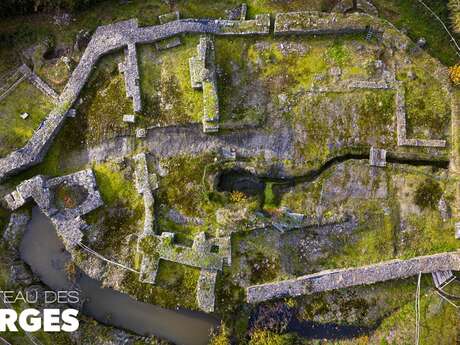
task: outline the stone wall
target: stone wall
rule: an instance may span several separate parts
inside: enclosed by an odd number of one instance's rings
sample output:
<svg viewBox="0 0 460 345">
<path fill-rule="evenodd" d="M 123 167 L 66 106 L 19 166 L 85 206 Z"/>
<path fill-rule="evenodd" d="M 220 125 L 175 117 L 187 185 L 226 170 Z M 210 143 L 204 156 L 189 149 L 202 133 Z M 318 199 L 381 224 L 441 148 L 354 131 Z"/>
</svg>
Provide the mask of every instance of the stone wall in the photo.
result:
<svg viewBox="0 0 460 345">
<path fill-rule="evenodd" d="M 68 111 L 76 100 L 87 81 L 93 68 L 99 59 L 104 55 L 134 44 L 153 43 L 180 34 L 209 33 L 217 35 L 243 35 L 268 34 L 270 25 L 269 15 L 258 15 L 255 20 L 242 21 L 186 19 L 173 21 L 162 25 L 138 28 L 138 21 L 134 19 L 98 27 L 92 37 L 77 66 L 70 77 L 68 82 L 59 98 L 59 102 L 42 123 L 25 146 L 0 159 L 0 181 L 20 171 L 28 168 L 42 161 L 50 145 L 62 126 Z"/>
<path fill-rule="evenodd" d="M 125 81 L 126 93 L 127 97 L 131 98 L 133 103 L 133 108 L 134 112 L 140 112 L 142 109 L 141 99 L 141 95 L 139 83 L 139 74 L 136 47 L 134 43 L 128 43 L 125 52 L 126 59 L 124 63 L 119 63 L 119 69 L 124 75 Z"/>
<path fill-rule="evenodd" d="M 63 241 L 66 248 L 70 251 L 81 242 L 83 236 L 83 232 L 87 227 L 87 223 L 80 217 L 103 205 L 102 199 L 97 189 L 95 177 L 92 171 L 88 169 L 72 174 L 55 178 L 48 179 L 43 176 L 39 175 L 24 181 L 19 184 L 14 191 L 4 197 L 4 201 L 10 210 L 16 210 L 27 202 L 33 200 L 45 215 L 49 217 L 55 227 L 59 236 Z M 58 208 L 55 202 L 56 198 L 54 193 L 57 186 L 64 184 L 71 186 L 78 186 L 82 188 L 86 191 L 86 198 L 72 208 Z"/>
<path fill-rule="evenodd" d="M 189 59 L 191 83 L 192 87 L 196 89 L 201 89 L 203 93 L 203 113 L 202 120 L 204 133 L 218 132 L 219 127 L 218 121 L 220 117 L 219 112 L 219 103 L 217 87 L 217 81 L 215 61 L 215 48 L 213 40 L 208 36 L 202 36 L 197 47 L 197 55 Z"/>
<path fill-rule="evenodd" d="M 281 35 L 304 34 L 312 35 L 337 34 L 344 34 L 363 33 L 367 32 L 369 27 L 372 22 L 371 17 L 365 17 L 361 14 L 355 13 L 349 15 L 338 13 L 332 13 L 334 14 L 319 12 L 309 11 L 305 12 L 278 13 L 275 18 L 274 35 Z"/>
<path fill-rule="evenodd" d="M 77 99 L 80 92 L 87 81 L 92 69 L 101 56 L 134 44 L 153 43 L 181 34 L 244 35 L 265 35 L 270 33 L 270 15 L 257 15 L 255 20 L 187 19 L 172 21 L 161 25 L 138 28 L 137 20 L 124 21 L 104 26 L 98 27 L 70 78 L 60 97 L 57 105 L 49 114 L 24 147 L 13 152 L 0 160 L 0 181 L 7 177 L 42 161 L 55 136 L 61 128 L 68 111 Z M 355 13 L 348 15 L 338 13 L 302 12 L 276 14 L 274 35 L 299 34 L 339 34 L 365 32 L 371 27 L 374 33 L 378 33 L 382 44 L 390 50 L 403 50 L 407 48 L 411 41 L 386 21 L 361 13 Z M 436 140 L 430 141 L 405 138 L 402 134 L 398 138 L 401 145 L 444 147 L 446 143 L 442 140 Z M 434 61 L 442 74 L 447 76 L 446 68 L 439 63 Z M 402 111 L 398 117 L 402 120 Z"/>
<path fill-rule="evenodd" d="M 156 178 L 153 184 L 148 171 L 146 155 L 142 153 L 135 156 L 136 166 L 135 174 L 137 191 L 144 197 L 145 213 L 144 227 L 138 238 L 137 250 L 141 259 L 139 281 L 144 283 L 155 284 L 161 259 L 201 269 L 197 287 L 197 303 L 199 308 L 207 312 L 213 312 L 215 300 L 214 294 L 217 272 L 222 270 L 224 264 L 231 265 L 231 244 L 230 237 L 207 238 L 204 232 L 198 233 L 194 238 L 192 248 L 174 243 L 175 234 L 170 232 L 162 232 L 160 236 L 153 232 L 153 199 L 152 188 L 157 188 Z M 214 245 L 218 248 L 218 253 L 211 252 Z M 149 250 L 144 250 L 144 243 L 148 243 Z"/>
<path fill-rule="evenodd" d="M 321 271 L 317 273 L 303 276 L 293 279 L 271 283 L 251 286 L 247 288 L 247 299 L 248 303 L 256 303 L 278 298 L 292 297 L 310 294 L 361 285 L 372 284 L 389 280 L 408 278 L 419 273 L 429 273 L 437 271 L 460 270 L 460 252 L 451 252 L 425 256 L 417 257 L 407 260 L 394 260 L 366 266 L 353 268 Z"/>
<path fill-rule="evenodd" d="M 27 65 L 23 64 L 13 73 L 10 80 L 14 81 L 9 85 L 4 85 L 0 90 L 0 102 L 4 99 L 24 80 L 28 80 L 43 93 L 47 96 L 51 98 L 53 102 L 58 103 L 59 95 L 47 84 L 30 69 Z"/>
</svg>

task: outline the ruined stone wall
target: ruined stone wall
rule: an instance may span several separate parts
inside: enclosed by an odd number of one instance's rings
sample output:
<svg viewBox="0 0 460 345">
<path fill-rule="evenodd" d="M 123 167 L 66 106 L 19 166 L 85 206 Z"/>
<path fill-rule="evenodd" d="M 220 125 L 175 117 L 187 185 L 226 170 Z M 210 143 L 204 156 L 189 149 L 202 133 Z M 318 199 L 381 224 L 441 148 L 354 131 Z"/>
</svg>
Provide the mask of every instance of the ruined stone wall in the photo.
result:
<svg viewBox="0 0 460 345">
<path fill-rule="evenodd" d="M 253 20 L 231 20 L 189 19 L 172 21 L 162 25 L 138 28 L 137 20 L 129 20 L 99 27 L 93 35 L 79 63 L 73 72 L 61 96 L 57 105 L 34 133 L 30 141 L 22 148 L 13 152 L 0 160 L 0 181 L 6 177 L 42 161 L 55 136 L 62 126 L 68 111 L 77 98 L 88 79 L 92 69 L 100 57 L 115 50 L 119 50 L 130 45 L 156 42 L 180 34 L 207 33 L 217 35 L 261 35 L 268 34 L 270 30 L 270 15 L 259 15 Z M 358 13 L 347 15 L 339 13 L 302 12 L 276 14 L 274 35 L 297 34 L 332 34 L 365 32 L 370 28 L 377 32 L 383 45 L 389 49 L 405 50 L 410 42 L 409 38 L 401 33 L 389 23 L 366 14 Z M 430 140 L 408 139 L 401 134 L 398 138 L 400 145 L 444 147 L 446 142 L 442 140 Z M 446 72 L 438 62 L 440 74 L 448 76 Z M 402 112 L 398 118 L 402 119 Z"/>
<path fill-rule="evenodd" d="M 101 56 L 137 43 L 151 43 L 180 34 L 191 33 L 210 33 L 218 35 L 239 35 L 268 34 L 270 25 L 269 15 L 258 15 L 255 20 L 243 21 L 215 20 L 178 20 L 161 25 L 139 28 L 135 19 L 98 27 L 92 37 L 76 68 L 73 72 L 60 97 L 57 105 L 50 113 L 34 133 L 31 139 L 24 147 L 13 152 L 0 160 L 0 181 L 11 175 L 28 168 L 42 161 L 54 138 L 62 126 L 68 111 L 76 100 L 87 81 L 93 68 Z"/>
<path fill-rule="evenodd" d="M 33 199 L 42 212 L 49 217 L 56 229 L 57 233 L 62 240 L 67 249 L 70 251 L 82 240 L 83 236 L 82 230 L 86 229 L 87 223 L 80 217 L 103 205 L 103 201 L 97 189 L 95 177 L 92 171 L 88 169 L 72 174 L 51 179 L 48 179 L 41 175 L 36 176 L 20 183 L 13 192 L 5 196 L 4 200 L 8 208 L 14 211 L 29 201 Z M 54 202 L 55 198 L 53 193 L 54 188 L 63 183 L 72 186 L 81 186 L 87 193 L 86 198 L 74 207 L 70 208 L 58 209 Z"/>
<path fill-rule="evenodd" d="M 420 273 L 429 273 L 437 271 L 460 270 L 460 252 L 450 252 L 426 256 L 418 257 L 407 260 L 394 260 L 356 268 L 329 270 L 303 276 L 293 279 L 271 283 L 251 286 L 247 288 L 247 301 L 250 303 L 256 303 L 278 298 L 288 297 L 292 297 L 360 285 L 365 285 L 390 280 L 406 278 Z"/>
</svg>

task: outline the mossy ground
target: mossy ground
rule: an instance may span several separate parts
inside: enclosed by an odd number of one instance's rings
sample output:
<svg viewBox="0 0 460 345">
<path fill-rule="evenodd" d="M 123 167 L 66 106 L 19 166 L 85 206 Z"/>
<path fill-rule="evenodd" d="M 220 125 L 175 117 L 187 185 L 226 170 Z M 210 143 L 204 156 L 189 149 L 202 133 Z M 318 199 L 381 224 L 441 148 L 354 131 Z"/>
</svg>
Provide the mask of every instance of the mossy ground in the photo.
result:
<svg viewBox="0 0 460 345">
<path fill-rule="evenodd" d="M 171 309 L 179 306 L 180 307 L 197 310 L 196 295 L 196 288 L 198 281 L 199 273 L 199 269 L 167 261 L 162 261 L 161 260 L 155 285 L 139 283 L 137 275 L 128 274 L 123 283 L 124 287 L 128 293 L 145 302 Z"/>
<path fill-rule="evenodd" d="M 105 204 L 102 208 L 97 209 L 90 214 L 86 216 L 89 223 L 101 225 L 103 235 L 96 249 L 104 253 L 116 254 L 119 249 L 126 244 L 127 238 L 133 235 L 137 236 L 140 228 L 144 209 L 143 201 L 141 197 L 137 192 L 134 185 L 132 173 L 128 168 L 122 170 L 114 164 L 108 163 L 103 164 L 97 164 L 93 166 L 93 170 L 96 177 L 97 184 L 103 200 Z M 131 253 L 135 253 L 133 247 Z"/>
<path fill-rule="evenodd" d="M 190 37 L 181 37 L 182 44 L 175 48 L 162 51 L 157 51 L 153 45 L 149 45 L 141 46 L 139 50 L 140 64 L 140 74 L 141 78 L 140 82 L 144 109 L 139 123 L 144 126 L 161 125 L 160 126 L 181 124 L 201 121 L 203 110 L 202 92 L 192 88 L 190 83 L 189 58 L 197 54 L 196 49 L 198 42 L 198 36 L 192 36 Z"/>
<path fill-rule="evenodd" d="M 405 258 L 442 252 L 456 250 L 457 246 L 453 233 L 453 219 L 443 221 L 437 205 L 442 192 L 449 201 L 451 181 L 444 178 L 443 172 L 421 167 L 408 168 L 395 164 L 388 167 L 386 172 L 374 174 L 359 161 L 345 163 L 343 167 L 337 168 L 308 186 L 295 188 L 283 196 L 281 204 L 299 212 L 316 213 L 317 204 L 323 197 L 323 215 L 342 213 L 353 215 L 359 221 L 351 236 L 333 236 L 329 239 L 335 243 L 331 255 L 319 258 L 317 264 L 303 265 L 313 270 L 359 266 L 397 258 Z M 421 207 L 416 204 L 419 199 L 428 200 L 430 206 L 425 204 Z M 297 262 L 295 268 L 303 262 L 295 259 L 297 255 L 289 255 L 293 263 Z M 436 190 L 437 200 L 431 201 L 432 190 Z M 303 270 L 304 274 L 312 271 Z"/>
<path fill-rule="evenodd" d="M 5 99 L 0 102 L 0 157 L 6 156 L 8 153 L 25 145 L 41 122 L 52 108 L 52 104 L 49 98 L 43 94 L 34 86 L 26 81 L 22 81 Z M 28 118 L 23 119 L 19 116 L 25 112 L 29 114 Z"/>
</svg>

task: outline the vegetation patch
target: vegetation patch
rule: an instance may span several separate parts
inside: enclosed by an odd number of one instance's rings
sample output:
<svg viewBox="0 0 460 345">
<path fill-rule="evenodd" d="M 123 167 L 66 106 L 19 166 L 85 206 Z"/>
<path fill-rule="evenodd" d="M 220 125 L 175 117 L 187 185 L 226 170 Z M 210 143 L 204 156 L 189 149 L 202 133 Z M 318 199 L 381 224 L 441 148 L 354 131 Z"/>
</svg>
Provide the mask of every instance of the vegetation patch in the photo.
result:
<svg viewBox="0 0 460 345">
<path fill-rule="evenodd" d="M 41 93 L 35 86 L 27 82 L 23 81 L 5 99 L 0 102 L 0 155 L 2 158 L 14 150 L 24 146 L 52 108 L 53 105 L 49 98 Z M 24 119 L 20 117 L 24 112 L 29 115 Z"/>
</svg>

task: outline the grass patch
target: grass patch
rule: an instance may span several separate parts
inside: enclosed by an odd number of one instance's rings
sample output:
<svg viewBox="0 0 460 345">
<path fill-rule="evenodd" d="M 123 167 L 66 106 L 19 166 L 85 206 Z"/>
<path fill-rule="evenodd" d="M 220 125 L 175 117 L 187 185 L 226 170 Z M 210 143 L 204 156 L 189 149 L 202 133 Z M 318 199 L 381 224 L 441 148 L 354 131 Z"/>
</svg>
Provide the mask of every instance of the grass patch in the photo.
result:
<svg viewBox="0 0 460 345">
<path fill-rule="evenodd" d="M 203 112 L 203 92 L 192 89 L 190 82 L 189 59 L 197 54 L 196 49 L 198 42 L 198 36 L 189 36 L 187 37 L 181 37 L 182 45 L 174 48 L 158 52 L 150 45 L 141 46 L 139 50 L 140 64 L 140 84 L 144 109 L 142 115 L 139 119 L 139 123 L 145 126 L 160 125 L 164 126 L 168 125 L 181 124 L 193 122 L 200 122 Z"/>
<path fill-rule="evenodd" d="M 424 37 L 427 42 L 427 49 L 430 54 L 438 59 L 445 65 L 453 65 L 458 61 L 458 57 L 451 41 L 449 37 L 440 23 L 420 4 L 416 1 L 396 0 L 376 0 L 372 1 L 379 11 L 379 15 L 393 23 L 400 29 L 406 29 L 408 35 L 413 41 L 417 41 L 420 37 Z M 425 0 L 424 2 L 449 26 L 450 22 L 448 9 L 446 0 Z"/>
<path fill-rule="evenodd" d="M 31 137 L 33 133 L 49 112 L 53 106 L 52 102 L 34 86 L 24 81 L 19 84 L 17 88 L 2 101 L 0 103 L 0 156 L 5 156 L 14 150 L 24 146 Z M 26 111 L 29 115 L 29 118 L 23 119 L 19 116 Z"/>
</svg>

